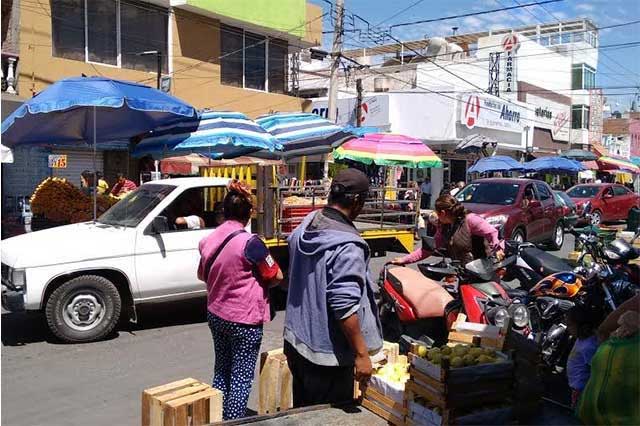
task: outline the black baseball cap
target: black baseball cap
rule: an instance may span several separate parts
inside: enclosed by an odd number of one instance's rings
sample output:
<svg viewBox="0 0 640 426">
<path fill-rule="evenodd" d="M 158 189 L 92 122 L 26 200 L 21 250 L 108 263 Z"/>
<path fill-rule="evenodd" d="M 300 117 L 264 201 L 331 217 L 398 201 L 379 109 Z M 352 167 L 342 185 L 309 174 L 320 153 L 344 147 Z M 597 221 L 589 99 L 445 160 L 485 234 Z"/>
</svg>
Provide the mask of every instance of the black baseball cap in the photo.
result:
<svg viewBox="0 0 640 426">
<path fill-rule="evenodd" d="M 364 173 L 357 169 L 350 168 L 339 171 L 337 175 L 333 178 L 331 186 L 331 192 L 338 194 L 359 194 L 368 192 L 370 186 L 368 177 Z"/>
</svg>

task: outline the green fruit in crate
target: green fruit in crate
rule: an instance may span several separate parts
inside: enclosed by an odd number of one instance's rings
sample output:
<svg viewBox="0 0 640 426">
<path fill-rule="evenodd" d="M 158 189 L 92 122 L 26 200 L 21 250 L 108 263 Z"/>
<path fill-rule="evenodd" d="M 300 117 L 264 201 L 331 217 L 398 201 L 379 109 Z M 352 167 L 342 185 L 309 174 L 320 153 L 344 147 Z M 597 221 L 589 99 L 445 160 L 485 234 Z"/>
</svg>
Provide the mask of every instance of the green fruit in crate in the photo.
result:
<svg viewBox="0 0 640 426">
<path fill-rule="evenodd" d="M 477 357 L 476 357 L 470 353 L 466 355 L 463 358 L 465 366 L 469 366 L 476 365 L 477 363 Z"/>
<path fill-rule="evenodd" d="M 421 344 L 418 348 L 418 356 L 422 357 L 420 358 L 424 358 L 427 356 L 428 350 L 426 346 L 422 345 Z"/>
<path fill-rule="evenodd" d="M 441 362 L 442 356 L 439 352 L 434 354 L 433 354 L 430 360 L 433 364 L 439 365 Z"/>
<path fill-rule="evenodd" d="M 475 358 L 479 357 L 479 356 L 484 354 L 483 349 L 479 347 L 474 347 L 469 350 L 469 354 L 473 356 Z"/>
<path fill-rule="evenodd" d="M 451 347 L 445 345 L 441 347 L 441 351 L 442 355 L 447 355 L 447 356 L 451 354 L 452 352 L 452 351 Z"/>
<path fill-rule="evenodd" d="M 462 345 L 457 345 L 453 348 L 452 353 L 457 356 L 461 356 L 461 357 L 467 354 L 469 350 L 470 349 L 466 346 Z"/>
<path fill-rule="evenodd" d="M 483 352 L 484 355 L 491 356 L 496 356 L 496 351 L 490 348 L 482 348 Z"/>
<path fill-rule="evenodd" d="M 456 356 L 451 359 L 451 364 L 450 362 L 451 367 L 456 368 L 462 367 L 466 364 L 465 363 L 462 357 Z"/>
<path fill-rule="evenodd" d="M 478 364 L 486 364 L 493 363 L 495 360 L 492 358 L 486 355 L 482 355 L 477 358 Z"/>
<path fill-rule="evenodd" d="M 434 356 L 439 355 L 437 356 L 441 356 L 441 352 L 439 348 L 436 347 L 429 350 L 428 349 L 427 358 L 430 360 L 432 360 Z"/>
</svg>

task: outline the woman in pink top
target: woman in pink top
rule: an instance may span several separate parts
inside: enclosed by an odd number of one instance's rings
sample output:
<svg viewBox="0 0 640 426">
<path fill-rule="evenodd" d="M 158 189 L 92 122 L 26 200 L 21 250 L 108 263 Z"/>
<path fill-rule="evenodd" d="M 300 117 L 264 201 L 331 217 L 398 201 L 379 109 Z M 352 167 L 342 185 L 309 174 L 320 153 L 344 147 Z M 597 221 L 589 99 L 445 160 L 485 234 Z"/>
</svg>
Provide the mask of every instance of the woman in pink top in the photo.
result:
<svg viewBox="0 0 640 426">
<path fill-rule="evenodd" d="M 450 258 L 467 263 L 479 258 L 483 258 L 492 253 L 499 259 L 504 258 L 503 248 L 498 236 L 498 230 L 487 222 L 481 217 L 467 211 L 461 203 L 449 194 L 441 195 L 436 201 L 435 207 L 438 218 L 438 224 L 435 239 L 436 248 L 446 249 Z M 428 257 L 432 254 L 430 250 L 424 246 L 405 256 L 394 259 L 392 263 L 398 265 L 404 265 L 420 261 Z"/>
<path fill-rule="evenodd" d="M 282 281 L 283 275 L 278 265 L 271 256 L 266 246 L 258 236 L 247 233 L 244 229 L 250 220 L 253 209 L 250 189 L 242 183 L 234 180 L 229 184 L 228 191 L 223 203 L 225 221 L 199 244 L 201 258 L 198 270 L 198 278 L 206 282 L 207 292 L 208 321 L 214 342 L 215 362 L 213 382 L 212 386 L 223 392 L 223 416 L 224 420 L 244 417 L 263 333 L 263 324 L 270 320 L 268 288 Z"/>
</svg>

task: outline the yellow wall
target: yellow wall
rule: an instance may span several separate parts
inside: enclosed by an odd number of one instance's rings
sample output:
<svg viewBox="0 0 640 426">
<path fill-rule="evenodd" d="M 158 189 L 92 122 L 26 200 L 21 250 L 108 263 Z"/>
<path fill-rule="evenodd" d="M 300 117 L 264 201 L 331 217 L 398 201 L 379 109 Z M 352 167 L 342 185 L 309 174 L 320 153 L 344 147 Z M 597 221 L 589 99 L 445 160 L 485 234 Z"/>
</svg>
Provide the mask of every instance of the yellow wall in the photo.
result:
<svg viewBox="0 0 640 426">
<path fill-rule="evenodd" d="M 306 5 L 306 33 L 303 39 L 306 42 L 312 43 L 313 45 L 320 46 L 322 43 L 322 20 L 323 8 L 317 5 L 308 3 Z"/>
<path fill-rule="evenodd" d="M 294 97 L 237 88 L 220 84 L 220 42 L 219 21 L 192 14 L 186 11 L 176 10 L 173 26 L 173 69 L 172 94 L 199 108 L 208 108 L 243 112 L 252 118 L 271 111 L 298 111 L 308 109 L 310 102 Z M 54 57 L 52 55 L 51 21 L 49 1 L 38 0 L 41 6 L 36 14 L 28 8 L 21 8 L 19 76 L 18 87 L 20 97 L 27 98 L 42 90 L 48 85 L 62 78 L 84 75 L 102 75 L 107 77 L 141 82 L 154 87 L 157 75 L 153 72 L 143 72 Z M 321 38 L 321 31 L 313 28 L 321 19 L 311 24 L 310 37 L 317 33 Z M 308 7 L 307 13 L 318 13 L 318 11 Z"/>
</svg>

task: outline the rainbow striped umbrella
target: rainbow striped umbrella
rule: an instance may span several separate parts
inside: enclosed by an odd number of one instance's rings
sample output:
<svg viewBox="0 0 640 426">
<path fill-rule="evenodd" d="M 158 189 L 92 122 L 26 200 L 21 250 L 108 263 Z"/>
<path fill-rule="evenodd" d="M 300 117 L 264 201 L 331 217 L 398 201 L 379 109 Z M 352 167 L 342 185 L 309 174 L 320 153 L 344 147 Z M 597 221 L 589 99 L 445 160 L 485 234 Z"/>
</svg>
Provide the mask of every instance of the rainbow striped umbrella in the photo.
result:
<svg viewBox="0 0 640 426">
<path fill-rule="evenodd" d="M 421 140 L 403 135 L 387 133 L 371 133 L 359 138 L 351 139 L 335 149 L 333 154 L 335 159 L 346 159 L 367 164 L 373 164 L 385 166 L 398 166 L 414 168 L 442 167 L 442 160 L 431 151 Z"/>
<path fill-rule="evenodd" d="M 622 159 L 604 156 L 599 158 L 598 158 L 597 162 L 600 170 L 620 170 L 629 172 L 634 173 L 640 173 L 640 167 L 639 167 L 630 161 Z"/>
</svg>

